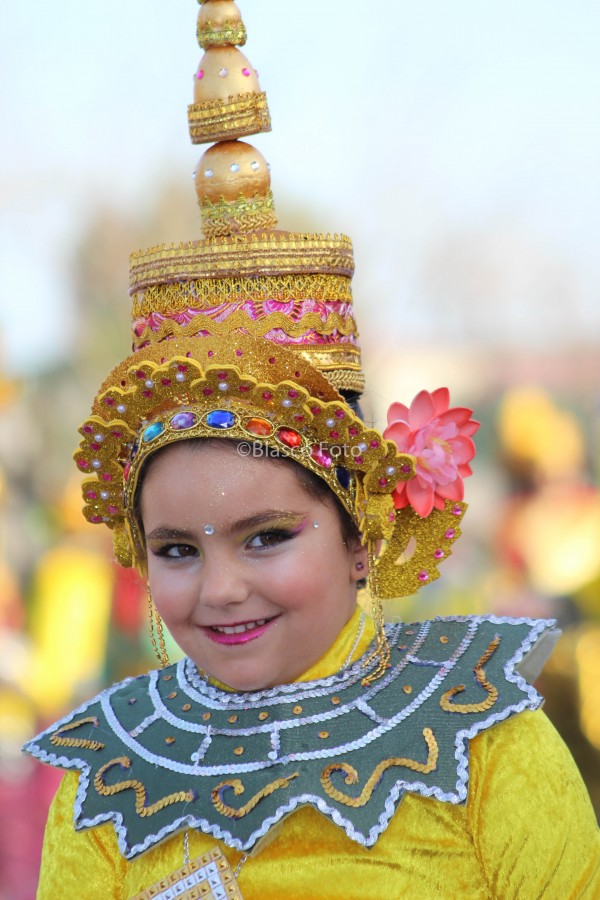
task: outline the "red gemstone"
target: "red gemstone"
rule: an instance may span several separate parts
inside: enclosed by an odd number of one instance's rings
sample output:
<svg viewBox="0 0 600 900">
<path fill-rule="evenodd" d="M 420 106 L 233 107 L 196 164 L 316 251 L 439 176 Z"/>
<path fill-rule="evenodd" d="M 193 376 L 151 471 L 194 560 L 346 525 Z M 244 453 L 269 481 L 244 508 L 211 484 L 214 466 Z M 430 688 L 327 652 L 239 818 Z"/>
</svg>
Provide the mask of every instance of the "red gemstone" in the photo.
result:
<svg viewBox="0 0 600 900">
<path fill-rule="evenodd" d="M 144 392 L 143 390 L 143 396 L 147 398 L 152 398 L 153 394 L 153 392 L 149 390 L 145 390 Z"/>
<path fill-rule="evenodd" d="M 129 462 L 125 465 L 124 472 L 124 480 L 127 481 L 129 477 L 131 467 L 131 463 Z"/>
<path fill-rule="evenodd" d="M 334 414 L 336 418 L 341 419 L 345 418 L 345 413 L 343 410 L 339 409 L 337 410 L 336 410 Z"/>
<path fill-rule="evenodd" d="M 236 349 L 235 354 L 236 356 L 240 357 L 243 355 L 243 351 L 239 349 Z"/>
<path fill-rule="evenodd" d="M 333 439 L 338 439 L 339 437 L 339 432 L 338 432 L 334 430 L 330 432 L 330 437 Z"/>
<path fill-rule="evenodd" d="M 224 372 L 219 372 L 217 376 L 217 378 L 221 381 L 223 381 L 227 379 L 228 375 L 228 373 Z"/>
<path fill-rule="evenodd" d="M 292 390 L 288 391 L 288 396 L 293 399 L 296 399 L 299 395 L 297 391 L 295 390 Z"/>
<path fill-rule="evenodd" d="M 101 476 L 102 480 L 108 482 L 112 481 L 112 475 L 111 475 L 107 473 L 103 473 Z"/>
<path fill-rule="evenodd" d="M 379 485 L 383 487 L 387 486 L 388 484 L 388 479 L 384 477 L 383 477 L 379 479 Z"/>
<path fill-rule="evenodd" d="M 96 451 L 100 450 L 101 446 L 102 445 L 96 442 L 92 442 L 90 445 L 91 449 L 92 449 L 95 451 Z"/>
<path fill-rule="evenodd" d="M 320 407 L 313 406 L 312 408 L 311 406 L 311 411 L 314 416 L 319 415 L 321 412 L 322 411 Z"/>
<path fill-rule="evenodd" d="M 77 466 L 82 469 L 86 469 L 89 468 L 89 462 L 85 460 L 81 459 L 77 461 Z"/>
<path fill-rule="evenodd" d="M 355 436 L 359 434 L 359 429 L 355 426 L 351 426 L 349 429 L 349 433 L 351 436 Z"/>
<path fill-rule="evenodd" d="M 271 357 L 270 356 L 269 361 L 270 364 L 274 364 L 276 362 L 276 358 L 275 357 Z"/>
<path fill-rule="evenodd" d="M 121 438 L 123 437 L 123 433 L 122 432 L 118 430 L 115 430 L 111 432 L 112 436 L 113 436 L 120 439 Z"/>
<path fill-rule="evenodd" d="M 172 381 L 171 379 L 167 378 L 163 378 L 161 379 L 161 383 L 163 386 L 167 386 L 171 385 Z"/>
<path fill-rule="evenodd" d="M 107 510 L 110 516 L 111 515 L 116 515 L 119 511 L 117 507 L 110 505 Z"/>
<path fill-rule="evenodd" d="M 93 427 L 89 425 L 85 425 L 82 430 L 83 430 L 84 433 L 88 434 L 93 433 L 94 429 Z"/>
<path fill-rule="evenodd" d="M 144 371 L 140 370 L 139 369 L 136 373 L 136 377 L 139 379 L 144 379 L 146 378 L 146 374 Z"/>
<path fill-rule="evenodd" d="M 375 449 L 380 447 L 380 441 L 378 440 L 372 440 L 370 443 L 371 448 Z"/>
<path fill-rule="evenodd" d="M 111 397 L 105 397 L 103 402 L 107 405 L 110 406 L 114 406 L 115 404 L 115 400 Z"/>
<path fill-rule="evenodd" d="M 362 465 L 364 461 L 362 457 L 360 456 L 356 456 L 354 459 L 355 463 L 358 465 Z"/>
<path fill-rule="evenodd" d="M 251 390 L 251 386 L 249 385 L 240 385 L 239 390 L 241 392 L 247 392 Z"/>
<path fill-rule="evenodd" d="M 186 365 L 178 364 L 177 366 L 177 370 L 180 372 L 187 372 L 188 368 L 188 366 Z"/>
<path fill-rule="evenodd" d="M 88 491 L 86 494 L 86 499 L 93 500 L 97 500 L 98 496 L 97 492 L 93 491 Z"/>
<path fill-rule="evenodd" d="M 267 392 L 263 392 L 263 399 L 267 400 L 271 400 L 273 396 L 271 392 L 265 391 Z"/>
<path fill-rule="evenodd" d="M 207 388 L 206 387 L 203 391 L 203 393 L 205 396 L 209 396 L 213 394 L 214 393 L 213 389 Z"/>
<path fill-rule="evenodd" d="M 277 434 L 278 439 L 285 445 L 291 448 L 296 448 L 300 446 L 302 442 L 302 439 L 300 434 L 292 429 L 280 428 Z"/>
</svg>

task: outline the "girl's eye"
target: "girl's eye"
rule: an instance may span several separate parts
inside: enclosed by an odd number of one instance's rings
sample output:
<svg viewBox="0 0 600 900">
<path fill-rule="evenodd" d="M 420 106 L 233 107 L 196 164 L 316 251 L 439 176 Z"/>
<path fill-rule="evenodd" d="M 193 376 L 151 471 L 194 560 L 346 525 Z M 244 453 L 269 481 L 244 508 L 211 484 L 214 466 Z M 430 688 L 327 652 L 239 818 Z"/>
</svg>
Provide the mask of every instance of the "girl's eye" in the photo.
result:
<svg viewBox="0 0 600 900">
<path fill-rule="evenodd" d="M 168 544 L 170 545 L 165 545 L 153 551 L 155 556 L 171 559 L 180 559 L 193 557 L 197 555 L 197 549 L 191 545 L 181 544 Z"/>
<path fill-rule="evenodd" d="M 269 549 L 293 538 L 295 533 L 281 529 L 270 529 L 272 530 L 263 531 L 255 535 L 247 541 L 248 548 L 262 550 Z"/>
</svg>

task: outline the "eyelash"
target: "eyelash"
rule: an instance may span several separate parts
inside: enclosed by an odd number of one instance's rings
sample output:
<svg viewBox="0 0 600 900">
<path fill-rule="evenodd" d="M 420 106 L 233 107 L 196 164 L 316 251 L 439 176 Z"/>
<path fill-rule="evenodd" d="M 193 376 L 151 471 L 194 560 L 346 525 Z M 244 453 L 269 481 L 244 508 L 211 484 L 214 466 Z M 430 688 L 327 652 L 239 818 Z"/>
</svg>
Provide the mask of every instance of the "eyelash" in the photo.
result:
<svg viewBox="0 0 600 900">
<path fill-rule="evenodd" d="M 284 529 L 278 529 L 274 528 L 260 532 L 253 536 L 247 541 L 247 545 L 251 547 L 251 549 L 266 550 L 271 547 L 287 541 L 295 537 L 295 533 Z M 260 546 L 256 546 L 252 547 L 252 542 L 258 538 L 265 542 Z"/>
<path fill-rule="evenodd" d="M 260 551 L 264 551 L 292 539 L 296 536 L 295 532 L 282 529 L 273 528 L 257 533 L 247 540 L 246 545 L 251 549 Z M 181 544 L 167 544 L 153 551 L 154 556 L 171 560 L 177 560 L 193 558 L 198 555 L 198 550 L 191 545 Z M 257 539 L 261 539 L 261 545 L 252 545 Z M 171 552 L 175 550 L 179 551 L 176 555 Z M 181 551 L 190 551 L 182 553 Z"/>
<path fill-rule="evenodd" d="M 197 549 L 191 545 L 181 544 L 167 544 L 153 551 L 152 551 L 155 556 L 169 559 L 182 559 L 193 558 L 197 553 Z M 178 553 L 178 555 L 171 555 L 172 550 L 186 550 L 192 552 L 181 554 L 183 553 Z"/>
</svg>

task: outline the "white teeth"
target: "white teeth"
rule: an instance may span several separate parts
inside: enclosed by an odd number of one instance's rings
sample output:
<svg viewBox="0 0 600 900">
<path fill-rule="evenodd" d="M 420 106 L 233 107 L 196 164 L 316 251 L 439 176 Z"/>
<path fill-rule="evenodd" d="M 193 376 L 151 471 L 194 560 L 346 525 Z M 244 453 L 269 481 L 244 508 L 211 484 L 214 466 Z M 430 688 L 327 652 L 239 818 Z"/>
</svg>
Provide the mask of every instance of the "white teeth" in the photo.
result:
<svg viewBox="0 0 600 900">
<path fill-rule="evenodd" d="M 212 630 L 226 634 L 239 634 L 263 626 L 267 621 L 266 619 L 263 619 L 235 626 L 212 626 Z"/>
</svg>

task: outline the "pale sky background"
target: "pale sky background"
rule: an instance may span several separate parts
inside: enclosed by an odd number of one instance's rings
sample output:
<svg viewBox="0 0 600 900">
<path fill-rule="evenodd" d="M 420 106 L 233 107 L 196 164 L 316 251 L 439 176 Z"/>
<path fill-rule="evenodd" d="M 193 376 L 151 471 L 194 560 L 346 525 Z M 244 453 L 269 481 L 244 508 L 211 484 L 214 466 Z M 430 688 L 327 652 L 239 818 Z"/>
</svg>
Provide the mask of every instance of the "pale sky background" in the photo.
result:
<svg viewBox="0 0 600 900">
<path fill-rule="evenodd" d="M 275 196 L 309 211 L 316 231 L 345 231 L 354 239 L 357 264 L 355 295 L 361 324 L 417 341 L 452 339 L 551 347 L 562 341 L 596 341 L 600 332 L 600 176 L 600 54 L 598 48 L 600 6 L 596 0 L 385 0 L 375 3 L 341 0 L 238 0 L 250 35 L 244 51 L 258 71 L 271 108 L 274 133 L 251 138 L 271 163 Z M 99 201 L 129 212 L 140 202 L 150 203 L 164 174 L 192 185 L 191 175 L 202 149 L 188 143 L 186 111 L 200 54 L 195 37 L 195 0 L 55 0 L 50 4 L 21 0 L 3 8 L 0 41 L 1 122 L 0 318 L 4 367 L 16 374 L 69 352 L 68 309 L 75 300 L 69 274 L 70 247 Z M 194 239 L 198 234 L 173 234 L 173 240 Z M 133 248 L 123 247 L 123 268 Z"/>
</svg>

